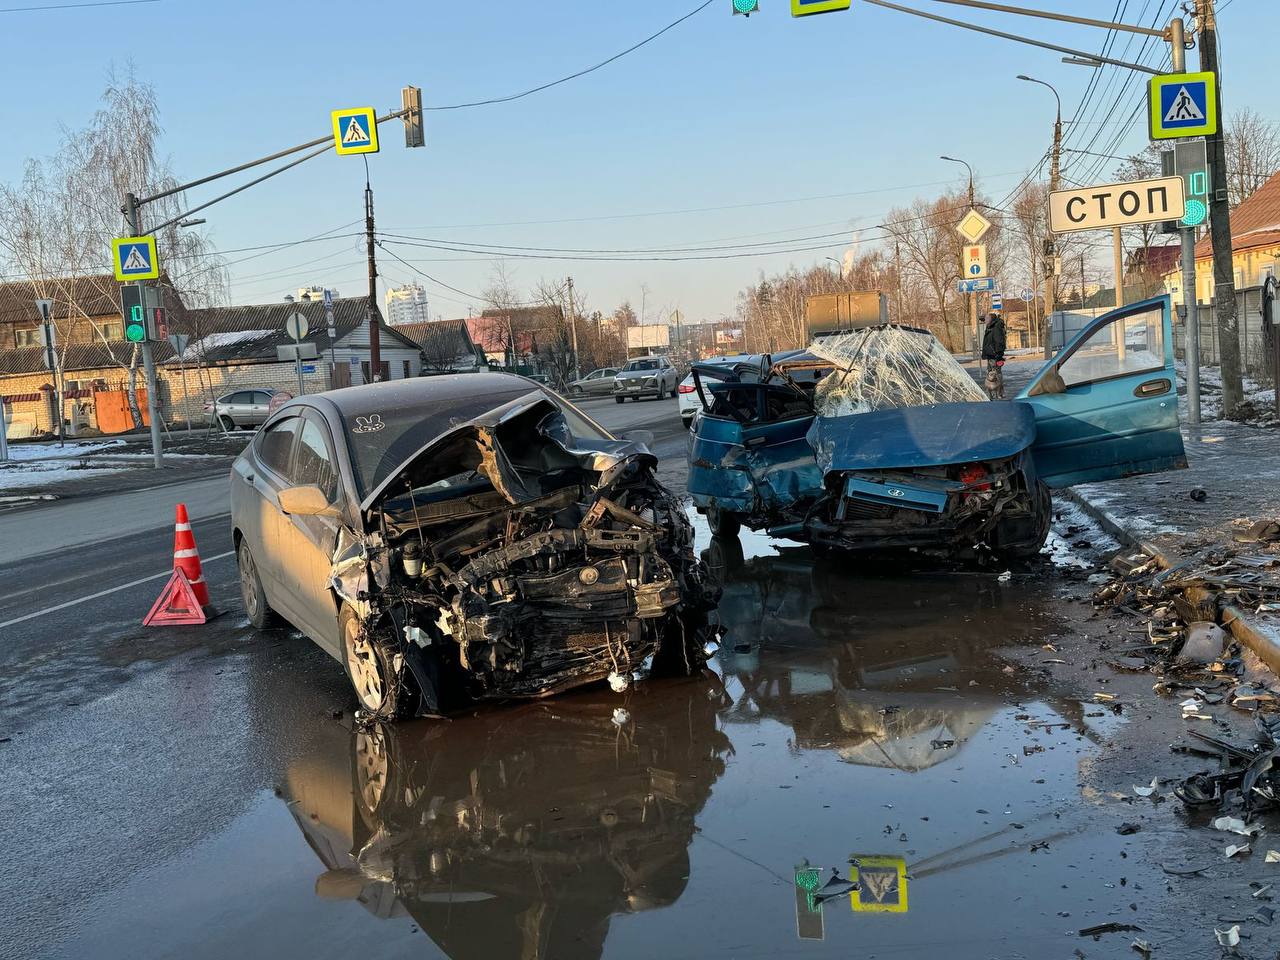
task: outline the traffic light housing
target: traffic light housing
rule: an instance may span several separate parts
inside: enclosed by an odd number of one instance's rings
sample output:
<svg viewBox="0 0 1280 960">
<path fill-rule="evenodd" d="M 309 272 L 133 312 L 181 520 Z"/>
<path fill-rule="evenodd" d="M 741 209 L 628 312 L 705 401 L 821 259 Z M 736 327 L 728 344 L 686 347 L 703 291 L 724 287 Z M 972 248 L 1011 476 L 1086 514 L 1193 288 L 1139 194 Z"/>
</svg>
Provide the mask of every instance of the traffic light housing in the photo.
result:
<svg viewBox="0 0 1280 960">
<path fill-rule="evenodd" d="M 402 108 L 405 112 L 403 118 L 405 129 L 405 135 L 406 147 L 411 148 L 421 147 L 425 145 L 425 136 L 421 89 L 416 87 L 409 86 L 402 89 Z"/>
<path fill-rule="evenodd" d="M 749 17 L 753 13 L 759 12 L 759 0 L 732 0 L 733 10 L 733 15 L 741 15 Z"/>
<path fill-rule="evenodd" d="M 125 328 L 125 338 L 128 342 L 140 343 L 146 340 L 146 327 L 142 305 L 134 305 L 129 309 L 129 313 Z"/>
</svg>

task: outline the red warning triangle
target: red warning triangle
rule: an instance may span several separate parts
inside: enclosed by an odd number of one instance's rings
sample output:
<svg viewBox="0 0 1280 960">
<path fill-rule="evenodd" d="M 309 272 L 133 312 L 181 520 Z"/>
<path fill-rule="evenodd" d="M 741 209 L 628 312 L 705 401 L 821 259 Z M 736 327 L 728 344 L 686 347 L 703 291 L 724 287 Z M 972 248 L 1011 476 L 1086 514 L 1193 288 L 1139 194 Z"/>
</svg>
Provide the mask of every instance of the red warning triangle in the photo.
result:
<svg viewBox="0 0 1280 960">
<path fill-rule="evenodd" d="M 190 581 L 181 569 L 176 569 L 143 622 L 147 626 L 170 624 L 176 625 L 189 624 L 204 624 L 208 618 L 197 600 Z"/>
</svg>

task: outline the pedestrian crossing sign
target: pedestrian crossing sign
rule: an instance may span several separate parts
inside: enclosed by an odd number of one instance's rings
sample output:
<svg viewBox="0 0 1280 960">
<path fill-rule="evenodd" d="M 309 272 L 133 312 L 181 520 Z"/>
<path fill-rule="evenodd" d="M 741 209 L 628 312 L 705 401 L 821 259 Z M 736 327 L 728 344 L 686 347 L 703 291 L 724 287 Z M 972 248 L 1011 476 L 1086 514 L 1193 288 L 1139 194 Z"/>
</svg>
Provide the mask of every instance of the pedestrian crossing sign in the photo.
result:
<svg viewBox="0 0 1280 960">
<path fill-rule="evenodd" d="M 379 149 L 375 109 L 370 106 L 331 111 L 336 152 L 341 155 L 376 153 Z"/>
<path fill-rule="evenodd" d="M 1149 89 L 1150 113 L 1150 136 L 1153 141 L 1189 137 L 1211 136 L 1218 132 L 1216 76 L 1213 72 L 1162 75 L 1152 78 Z"/>
<path fill-rule="evenodd" d="M 112 246 L 114 273 L 117 280 L 123 282 L 138 280 L 155 279 L 159 278 L 159 265 L 155 238 L 151 236 L 112 239 Z"/>
</svg>

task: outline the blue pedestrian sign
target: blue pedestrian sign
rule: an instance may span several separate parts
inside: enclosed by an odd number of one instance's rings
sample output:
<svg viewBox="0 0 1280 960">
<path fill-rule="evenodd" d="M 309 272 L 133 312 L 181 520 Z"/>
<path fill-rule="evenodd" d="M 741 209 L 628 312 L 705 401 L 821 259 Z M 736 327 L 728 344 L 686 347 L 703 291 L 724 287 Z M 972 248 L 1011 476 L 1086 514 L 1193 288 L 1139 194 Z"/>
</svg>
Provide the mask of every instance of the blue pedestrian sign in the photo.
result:
<svg viewBox="0 0 1280 960">
<path fill-rule="evenodd" d="M 375 153 L 379 151 L 376 114 L 373 107 L 361 107 L 331 111 L 336 153 L 341 155 Z"/>
<path fill-rule="evenodd" d="M 136 280 L 157 279 L 159 275 L 159 268 L 155 237 L 150 236 L 112 239 L 112 248 L 114 273 L 117 280 L 123 282 Z"/>
<path fill-rule="evenodd" d="M 1022 289 L 1020 296 L 1023 301 L 1027 303 L 1033 302 L 1036 298 L 1036 292 L 1032 287 L 1027 287 Z"/>
<path fill-rule="evenodd" d="M 972 293 L 994 291 L 996 283 L 995 278 L 986 278 L 971 280 L 960 280 L 958 283 L 958 292 L 963 293 Z"/>
<path fill-rule="evenodd" d="M 1152 140 L 1172 139 L 1182 137 L 1211 136 L 1218 131 L 1216 76 L 1210 72 L 1164 75 L 1151 78 L 1149 91 L 1150 135 Z"/>
</svg>

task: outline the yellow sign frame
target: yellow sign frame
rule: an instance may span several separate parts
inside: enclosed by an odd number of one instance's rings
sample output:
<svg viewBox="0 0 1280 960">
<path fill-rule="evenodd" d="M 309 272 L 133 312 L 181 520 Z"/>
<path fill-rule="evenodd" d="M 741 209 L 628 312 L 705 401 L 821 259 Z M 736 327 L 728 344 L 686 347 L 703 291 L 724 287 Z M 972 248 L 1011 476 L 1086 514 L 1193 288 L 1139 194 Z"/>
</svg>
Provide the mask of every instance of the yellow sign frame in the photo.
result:
<svg viewBox="0 0 1280 960">
<path fill-rule="evenodd" d="M 127 282 L 139 280 L 158 279 L 160 274 L 156 240 L 154 236 L 117 238 L 112 240 L 112 259 L 115 278 L 120 282 Z M 148 249 L 149 254 L 150 270 L 145 273 L 133 271 L 126 274 L 122 269 L 121 247 L 143 245 Z"/>
<path fill-rule="evenodd" d="M 858 883 L 859 888 L 850 893 L 852 911 L 862 913 L 905 913 L 909 912 L 907 865 L 905 859 L 897 857 L 873 856 L 856 856 L 852 859 L 852 867 L 850 879 Z M 898 897 L 895 903 L 866 902 L 862 898 L 862 894 L 867 891 L 868 884 L 863 874 L 863 868 L 869 868 L 881 873 L 888 870 L 896 871 Z"/>
<path fill-rule="evenodd" d="M 380 152 L 376 112 L 374 107 L 356 107 L 331 111 L 335 150 L 340 155 L 367 154 Z M 347 145 L 343 143 L 343 133 L 344 121 L 356 117 L 363 117 L 368 121 L 369 142 L 355 145 Z"/>
<path fill-rule="evenodd" d="M 791 0 L 791 11 L 793 17 L 801 17 L 818 14 L 847 10 L 851 8 L 852 0 Z"/>
<path fill-rule="evenodd" d="M 1191 137 L 1215 136 L 1219 129 L 1217 78 L 1213 71 L 1154 76 L 1149 83 L 1149 115 L 1150 139 L 1154 141 Z M 1162 93 L 1164 88 L 1184 85 L 1189 83 L 1204 83 L 1206 91 L 1206 105 L 1204 122 L 1198 126 L 1166 128 Z"/>
</svg>

